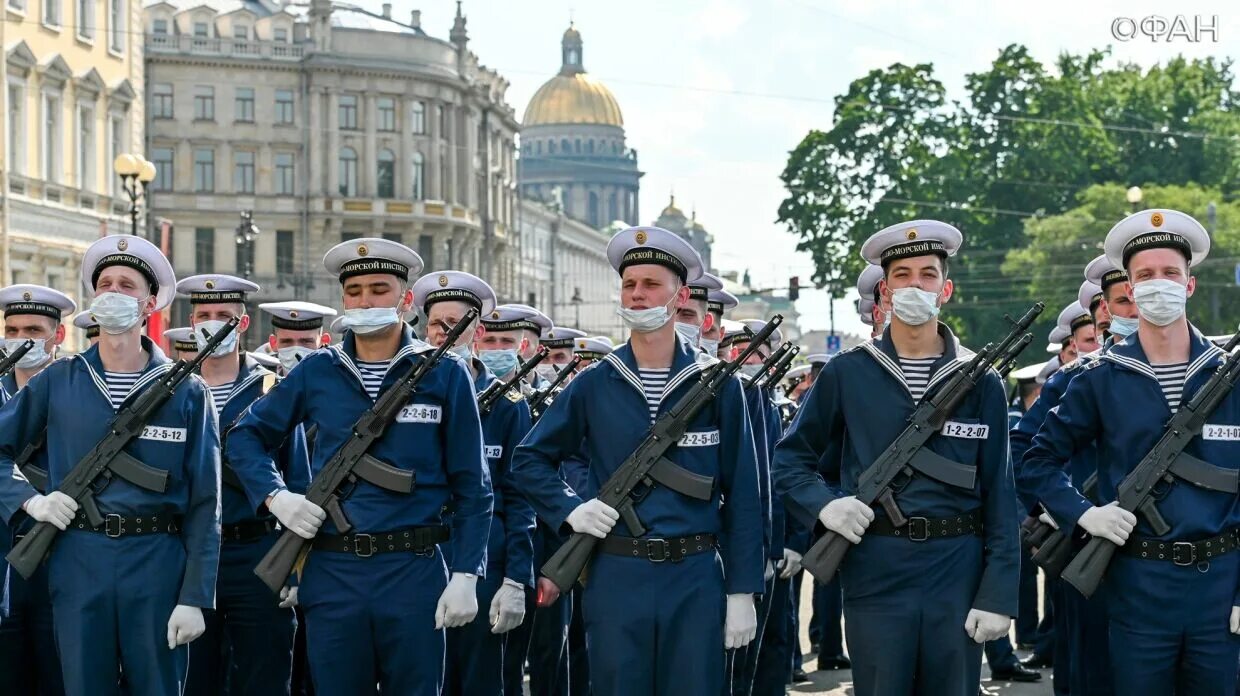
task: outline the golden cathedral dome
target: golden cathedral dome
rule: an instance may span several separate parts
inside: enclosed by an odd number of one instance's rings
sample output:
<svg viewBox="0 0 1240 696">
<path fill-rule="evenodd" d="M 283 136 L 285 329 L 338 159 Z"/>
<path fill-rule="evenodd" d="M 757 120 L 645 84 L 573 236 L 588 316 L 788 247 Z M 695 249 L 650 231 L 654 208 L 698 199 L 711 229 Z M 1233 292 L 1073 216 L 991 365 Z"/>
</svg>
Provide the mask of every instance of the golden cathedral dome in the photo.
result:
<svg viewBox="0 0 1240 696">
<path fill-rule="evenodd" d="M 601 125 L 623 127 L 623 119 L 617 100 L 607 87 L 584 71 L 582 57 L 582 39 L 579 31 L 571 24 L 562 37 L 562 66 L 559 73 L 541 86 L 531 99 L 524 113 L 523 127 L 543 125 L 568 124 Z"/>
</svg>

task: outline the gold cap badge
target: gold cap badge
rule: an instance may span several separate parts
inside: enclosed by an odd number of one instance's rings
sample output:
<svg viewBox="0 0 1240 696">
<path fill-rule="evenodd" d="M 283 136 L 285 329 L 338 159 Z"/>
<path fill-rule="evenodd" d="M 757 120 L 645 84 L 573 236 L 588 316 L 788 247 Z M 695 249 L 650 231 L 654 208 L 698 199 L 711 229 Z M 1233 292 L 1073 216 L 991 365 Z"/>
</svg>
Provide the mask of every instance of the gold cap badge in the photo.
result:
<svg viewBox="0 0 1240 696">
<path fill-rule="evenodd" d="M 438 283 L 440 287 L 446 287 L 449 282 L 447 275 L 440 275 L 438 279 Z"/>
<path fill-rule="evenodd" d="M 491 318 L 497 320 L 501 317 L 498 311 L 494 311 L 491 315 Z"/>
<path fill-rule="evenodd" d="M 647 233 L 643 231 L 638 231 L 635 236 L 635 240 L 639 245 L 643 245 L 647 242 L 648 237 Z"/>
<path fill-rule="evenodd" d="M 120 251 L 126 251 L 128 247 L 128 240 L 122 239 L 117 242 L 117 249 Z"/>
<path fill-rule="evenodd" d="M 907 231 L 906 236 L 907 240 L 911 241 L 917 238 L 917 228 L 912 228 Z"/>
<path fill-rule="evenodd" d="M 1156 228 L 1161 226 L 1164 222 L 1164 218 L 1162 214 L 1158 212 L 1156 212 L 1151 215 L 1151 224 Z"/>
<path fill-rule="evenodd" d="M 210 280 L 205 281 L 205 286 L 207 290 L 212 290 L 217 286 L 214 280 Z"/>
<path fill-rule="evenodd" d="M 367 246 L 363 244 L 357 246 L 357 252 L 359 256 L 367 256 L 369 251 Z"/>
<path fill-rule="evenodd" d="M 299 312 L 296 310 L 290 310 L 289 312 L 289 316 L 291 319 L 295 319 L 299 316 Z"/>
<path fill-rule="evenodd" d="M 26 301 L 31 301 L 32 299 L 32 293 L 28 291 L 27 291 L 23 293 L 23 300 Z"/>
</svg>

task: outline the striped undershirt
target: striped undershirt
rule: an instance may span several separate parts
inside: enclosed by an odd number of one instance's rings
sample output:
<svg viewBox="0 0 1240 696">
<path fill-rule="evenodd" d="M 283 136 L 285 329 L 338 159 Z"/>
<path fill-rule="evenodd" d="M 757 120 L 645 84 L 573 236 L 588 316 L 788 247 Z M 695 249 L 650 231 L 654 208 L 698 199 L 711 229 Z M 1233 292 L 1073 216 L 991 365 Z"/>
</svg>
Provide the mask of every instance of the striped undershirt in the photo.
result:
<svg viewBox="0 0 1240 696">
<path fill-rule="evenodd" d="M 104 379 L 108 389 L 109 399 L 113 408 L 118 410 L 137 380 L 142 376 L 142 372 L 128 373 L 123 373 L 104 371 Z"/>
<path fill-rule="evenodd" d="M 652 424 L 657 418 L 660 398 L 669 378 L 670 368 L 660 368 L 644 369 L 638 369 Z"/>
<path fill-rule="evenodd" d="M 357 360 L 356 365 L 361 375 L 364 388 L 370 397 L 377 400 L 381 386 L 391 364 L 391 360 L 371 362 Z"/>
<path fill-rule="evenodd" d="M 230 395 L 234 386 L 235 381 L 215 386 L 208 386 L 217 412 L 222 410 Z"/>
<path fill-rule="evenodd" d="M 899 357 L 899 364 L 914 402 L 920 402 L 926 391 L 930 377 L 931 369 L 934 363 L 938 361 L 941 356 L 931 356 L 933 357 L 915 359 Z"/>
<path fill-rule="evenodd" d="M 1171 411 L 1175 412 L 1179 407 L 1181 400 L 1188 362 L 1182 362 L 1173 364 L 1151 365 L 1159 385 Z"/>
</svg>

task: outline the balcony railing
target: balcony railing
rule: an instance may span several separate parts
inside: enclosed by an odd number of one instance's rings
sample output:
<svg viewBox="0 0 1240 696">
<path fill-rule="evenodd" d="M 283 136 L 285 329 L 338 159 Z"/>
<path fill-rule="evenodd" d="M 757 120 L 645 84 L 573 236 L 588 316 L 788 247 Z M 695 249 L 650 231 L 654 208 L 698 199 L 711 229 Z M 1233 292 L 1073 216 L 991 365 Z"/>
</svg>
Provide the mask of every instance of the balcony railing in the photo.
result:
<svg viewBox="0 0 1240 696">
<path fill-rule="evenodd" d="M 248 58 L 270 58 L 280 60 L 299 60 L 303 55 L 305 47 L 301 44 L 272 41 L 257 41 L 211 37 L 202 37 L 187 35 L 161 34 L 149 33 L 146 36 L 146 51 L 153 53 L 174 53 L 194 55 L 230 56 Z"/>
</svg>

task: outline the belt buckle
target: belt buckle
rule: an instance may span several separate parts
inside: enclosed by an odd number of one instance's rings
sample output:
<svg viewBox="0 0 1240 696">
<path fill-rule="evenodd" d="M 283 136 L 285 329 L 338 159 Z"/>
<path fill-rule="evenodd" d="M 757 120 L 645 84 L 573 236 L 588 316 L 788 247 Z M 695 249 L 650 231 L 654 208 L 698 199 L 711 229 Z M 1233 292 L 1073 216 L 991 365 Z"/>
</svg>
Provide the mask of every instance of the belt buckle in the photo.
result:
<svg viewBox="0 0 1240 696">
<path fill-rule="evenodd" d="M 117 538 L 121 536 L 123 532 L 123 519 L 119 514 L 111 513 L 104 516 L 104 522 L 103 529 L 106 536 L 110 538 Z"/>
<path fill-rule="evenodd" d="M 648 560 L 655 563 L 661 563 L 669 559 L 668 544 L 665 539 L 647 539 L 646 544 Z M 658 549 L 658 557 L 656 558 L 655 549 Z"/>
<path fill-rule="evenodd" d="M 1176 566 L 1189 566 L 1196 562 L 1196 548 L 1192 542 L 1173 542 L 1172 547 L 1171 559 Z"/>
<path fill-rule="evenodd" d="M 374 555 L 376 546 L 372 535 L 361 533 L 353 535 L 354 545 L 354 555 L 360 558 L 368 558 Z M 366 549 L 363 553 L 363 540 L 366 545 Z"/>
<path fill-rule="evenodd" d="M 917 542 L 923 542 L 928 540 L 928 518 L 924 517 L 908 517 L 908 533 L 907 537 L 910 541 Z"/>
</svg>

